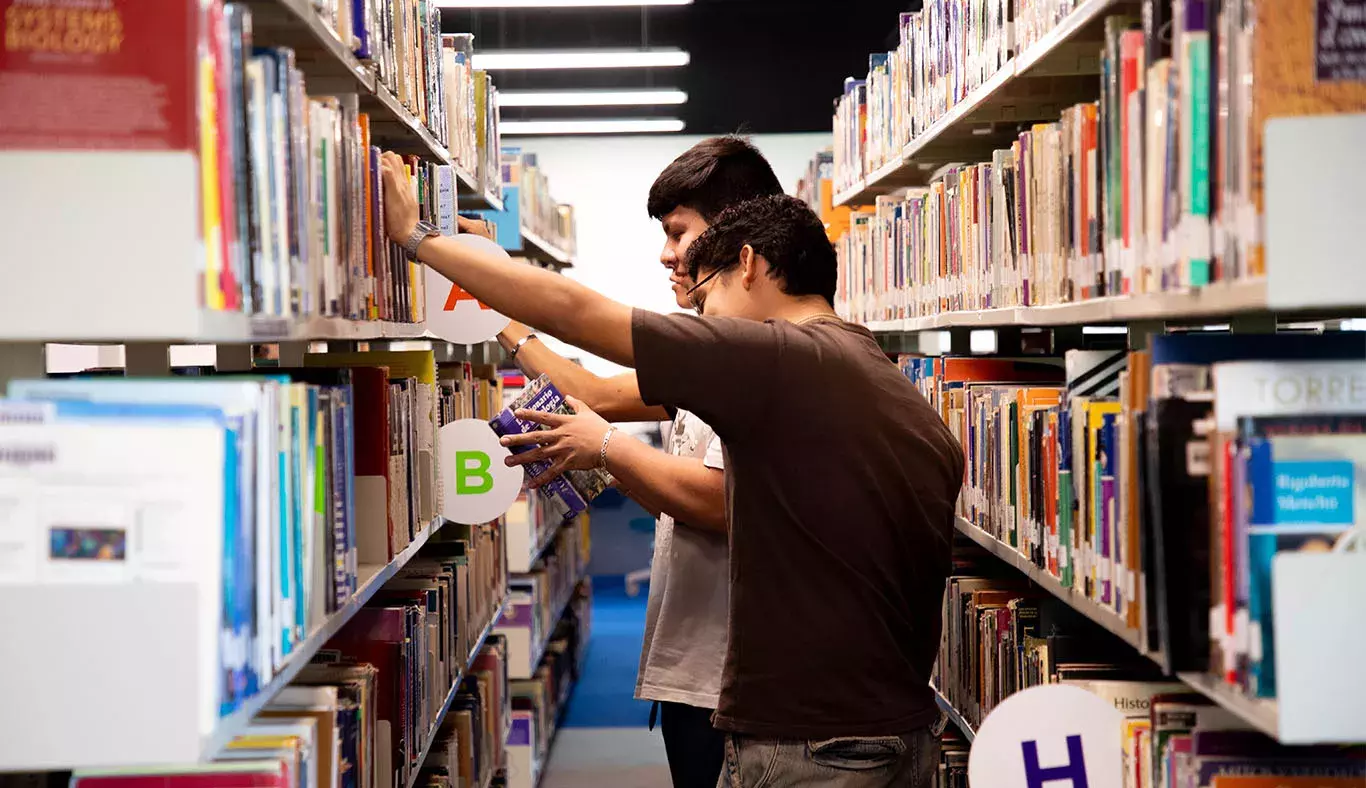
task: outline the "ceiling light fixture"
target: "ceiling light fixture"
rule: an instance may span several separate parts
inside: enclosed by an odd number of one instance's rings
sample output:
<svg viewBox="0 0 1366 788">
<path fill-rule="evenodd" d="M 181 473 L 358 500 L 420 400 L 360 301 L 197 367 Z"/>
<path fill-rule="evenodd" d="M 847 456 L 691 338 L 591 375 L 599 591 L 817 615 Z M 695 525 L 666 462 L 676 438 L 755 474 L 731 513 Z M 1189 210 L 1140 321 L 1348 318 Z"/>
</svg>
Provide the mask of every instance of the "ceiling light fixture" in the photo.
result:
<svg viewBox="0 0 1366 788">
<path fill-rule="evenodd" d="M 684 121 L 677 119 L 610 119 L 606 120 L 557 120 L 535 121 L 500 121 L 499 127 L 500 133 L 503 137 L 514 136 L 576 134 L 662 133 L 677 132 L 684 130 Z"/>
<path fill-rule="evenodd" d="M 687 94 L 679 90 L 567 90 L 563 91 L 499 91 L 499 107 L 624 106 L 667 105 L 684 104 L 687 100 Z"/>
<path fill-rule="evenodd" d="M 690 62 L 689 52 L 677 49 L 662 48 L 638 50 L 570 50 L 556 51 L 534 50 L 513 50 L 476 52 L 473 61 L 474 68 L 490 71 L 507 70 L 677 67 L 686 65 Z"/>
<path fill-rule="evenodd" d="M 693 0 L 437 0 L 437 7 L 474 9 L 495 8 L 522 8 L 615 7 L 668 6 L 692 5 Z"/>
</svg>

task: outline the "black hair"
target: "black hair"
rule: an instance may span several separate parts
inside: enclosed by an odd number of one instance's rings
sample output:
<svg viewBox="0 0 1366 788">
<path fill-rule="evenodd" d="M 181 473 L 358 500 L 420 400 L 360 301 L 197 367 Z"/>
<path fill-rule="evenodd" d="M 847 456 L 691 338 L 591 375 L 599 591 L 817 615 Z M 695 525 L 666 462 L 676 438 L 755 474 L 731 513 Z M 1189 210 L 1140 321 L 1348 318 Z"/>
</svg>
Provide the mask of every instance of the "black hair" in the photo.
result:
<svg viewBox="0 0 1366 788">
<path fill-rule="evenodd" d="M 679 156 L 664 169 L 651 186 L 647 201 L 647 209 L 651 218 L 661 219 L 679 206 L 694 209 L 709 223 L 725 209 L 739 202 L 764 195 L 781 194 L 783 190 L 769 163 L 755 147 L 739 135 L 728 135 L 704 139 Z"/>
<path fill-rule="evenodd" d="M 833 306 L 837 277 L 837 257 L 823 224 L 803 200 L 780 193 L 749 200 L 725 209 L 689 247 L 688 256 L 690 276 L 698 281 L 699 273 L 738 267 L 741 249 L 747 244 L 768 261 L 770 276 L 779 280 L 781 292 L 793 296 L 820 295 Z"/>
</svg>

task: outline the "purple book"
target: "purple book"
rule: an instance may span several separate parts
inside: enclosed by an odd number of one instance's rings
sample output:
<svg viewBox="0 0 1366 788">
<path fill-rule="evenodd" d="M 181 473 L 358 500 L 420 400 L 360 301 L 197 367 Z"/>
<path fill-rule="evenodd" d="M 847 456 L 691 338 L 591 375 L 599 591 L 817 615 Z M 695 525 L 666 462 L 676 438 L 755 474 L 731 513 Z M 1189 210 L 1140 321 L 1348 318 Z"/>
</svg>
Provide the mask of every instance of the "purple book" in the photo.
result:
<svg viewBox="0 0 1366 788">
<path fill-rule="evenodd" d="M 500 436 L 528 433 L 543 428 L 540 424 L 516 418 L 515 411 L 524 409 L 552 413 L 572 413 L 561 394 L 547 376 L 543 375 L 530 383 L 518 397 L 490 421 L 490 427 Z M 602 470 L 581 471 L 575 470 L 566 473 L 548 482 L 540 488 L 540 493 L 561 511 L 564 517 L 572 517 L 584 511 L 590 501 L 612 484 L 612 478 Z M 549 469 L 551 462 L 542 460 L 525 465 L 529 477 L 538 477 Z M 531 450 L 531 446 L 512 448 L 513 453 L 519 454 Z"/>
</svg>

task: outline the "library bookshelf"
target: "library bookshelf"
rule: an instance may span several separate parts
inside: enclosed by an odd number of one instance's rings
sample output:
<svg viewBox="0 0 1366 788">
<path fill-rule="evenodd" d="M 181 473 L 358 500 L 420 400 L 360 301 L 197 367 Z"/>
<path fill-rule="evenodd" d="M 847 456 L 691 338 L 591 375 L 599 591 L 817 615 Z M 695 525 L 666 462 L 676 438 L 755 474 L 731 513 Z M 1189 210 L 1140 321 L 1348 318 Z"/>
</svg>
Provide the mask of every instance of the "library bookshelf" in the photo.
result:
<svg viewBox="0 0 1366 788">
<path fill-rule="evenodd" d="M 847 82 L 835 114 L 835 148 L 817 156 L 802 187 L 809 196 L 835 183 L 832 205 L 852 210 L 846 214 L 813 204 L 832 230 L 842 266 L 836 308 L 874 333 L 887 352 L 906 352 L 907 375 L 936 391 L 946 419 L 952 414 L 988 459 L 1009 434 L 1013 449 L 1016 416 L 1024 436 L 1027 404 L 1008 395 L 1010 387 L 1058 388 L 1066 411 L 1073 375 L 1063 369 L 1069 353 L 1123 353 L 1104 374 L 1115 375 L 1114 390 L 1075 396 L 1116 399 L 1133 358 L 1152 351 L 1155 338 L 1184 333 L 1245 335 L 1250 345 L 1267 333 L 1346 334 L 1366 315 L 1366 258 L 1347 203 L 1361 204 L 1360 183 L 1366 172 L 1366 90 L 1356 76 L 1351 100 L 1309 111 L 1284 107 L 1248 124 L 1248 138 L 1220 137 L 1219 161 L 1205 149 L 1163 150 L 1172 169 L 1151 166 L 1163 144 L 1145 123 L 1179 103 L 1142 105 L 1101 77 L 1136 62 L 1138 76 L 1123 88 L 1152 103 L 1155 79 L 1175 80 L 1179 68 L 1195 69 L 1172 42 L 1151 35 L 1147 22 L 1157 0 L 1044 1 L 1027 10 L 1054 14 L 1035 35 L 1022 38 L 1023 18 L 1015 17 L 1013 44 L 993 50 L 991 22 L 965 56 L 971 74 L 949 79 L 941 66 L 925 97 L 914 93 L 919 56 L 948 60 L 962 53 L 937 51 L 934 9 L 902 16 L 898 51 L 871 57 L 867 80 Z M 1227 667 L 1228 677 L 1184 668 L 1162 649 L 1176 624 L 1147 620 L 1157 603 L 1130 589 L 1121 594 L 1143 612 L 1141 626 L 1037 566 L 1032 558 L 991 535 L 1021 527 L 1014 497 L 1007 505 L 991 499 L 984 506 L 1018 521 L 988 531 L 958 517 L 954 530 L 998 561 L 981 565 L 1008 567 L 1002 580 L 1019 577 L 1081 616 L 1085 630 L 1134 657 L 1130 677 L 1153 665 L 1260 732 L 1287 744 L 1362 743 L 1366 736 L 1361 717 L 1328 708 L 1323 681 L 1301 696 L 1258 697 L 1247 667 Z M 1209 224 L 1174 219 L 1163 211 L 1200 188 L 1177 179 L 1178 164 L 1198 172 L 1203 153 L 1211 157 Z M 980 358 L 1032 368 L 1017 378 L 953 378 L 946 387 L 924 357 Z M 1105 145 L 1086 135 L 1108 123 L 1131 117 L 1123 144 L 1108 142 L 1115 169 L 1079 163 Z M 1211 134 L 1238 131 L 1217 113 L 1270 101 L 1261 95 L 1225 97 L 1210 123 Z M 1199 114 L 1172 111 L 1160 115 L 1173 137 L 1202 129 Z M 1221 79 L 1243 79 L 1251 62 L 1214 59 L 1210 69 Z M 1274 29 L 1298 64 L 1315 44 L 1284 33 L 1289 25 Z M 1234 16 L 1218 34 L 1244 44 L 1253 19 Z M 1126 424 L 1105 440 L 1134 442 L 1154 428 Z M 1313 15 L 1312 4 L 1287 3 L 1255 12 Z M 1244 657 L 1246 638 L 1230 622 L 1226 646 Z M 1118 395 L 1117 420 L 1144 411 Z M 1252 187 L 1217 168 L 1251 171 Z M 1014 467 L 1003 456 L 972 468 Z M 1314 84 L 1295 85 L 1296 92 L 1315 102 Z M 1324 710 L 1312 726 L 1303 721 L 1310 706 Z M 1211 276 L 1184 276 L 1208 262 Z M 1079 194 L 1102 200 L 1107 204 L 1096 211 Z M 1120 162 L 1134 168 L 1119 187 Z M 1220 357 L 1203 367 L 1215 376 Z M 977 342 L 978 334 L 994 334 L 995 342 Z M 1129 492 L 1147 505 L 1148 491 Z M 1269 35 L 1260 15 L 1256 35 Z M 1041 372 L 1055 364 L 1056 380 Z M 909 124 L 896 114 L 910 108 Z M 1231 4 L 1210 4 L 1222 14 Z"/>
</svg>

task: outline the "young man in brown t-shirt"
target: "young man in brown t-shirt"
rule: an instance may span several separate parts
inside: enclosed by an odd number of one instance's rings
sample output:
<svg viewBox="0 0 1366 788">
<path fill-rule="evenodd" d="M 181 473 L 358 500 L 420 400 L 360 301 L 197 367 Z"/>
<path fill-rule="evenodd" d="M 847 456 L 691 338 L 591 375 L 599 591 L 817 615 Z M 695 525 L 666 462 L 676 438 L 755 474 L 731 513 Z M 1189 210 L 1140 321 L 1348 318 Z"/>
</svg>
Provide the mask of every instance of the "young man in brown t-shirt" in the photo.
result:
<svg viewBox="0 0 1366 788">
<path fill-rule="evenodd" d="M 501 262 L 441 237 L 422 237 L 400 158 L 385 154 L 386 231 L 427 263 L 493 308 L 619 364 L 635 367 L 643 401 L 686 408 L 710 423 L 725 445 L 731 581 L 730 630 L 716 726 L 730 733 L 721 785 L 748 785 L 767 778 L 784 785 L 929 786 L 936 768 L 938 710 L 927 680 L 939 644 L 943 583 L 948 573 L 953 509 L 962 478 L 962 451 L 932 409 L 881 352 L 871 334 L 833 314 L 836 257 L 819 221 L 799 200 L 782 196 L 757 199 L 725 211 L 688 251 L 695 283 L 689 295 L 701 316 L 667 316 L 631 309 L 551 273 Z M 517 458 L 551 458 L 559 468 L 596 464 L 612 452 L 611 438 L 591 447 L 570 416 L 546 418 L 551 430 L 535 435 L 542 446 Z"/>
</svg>

